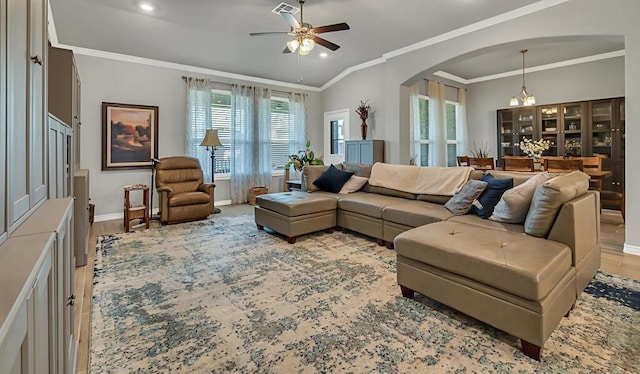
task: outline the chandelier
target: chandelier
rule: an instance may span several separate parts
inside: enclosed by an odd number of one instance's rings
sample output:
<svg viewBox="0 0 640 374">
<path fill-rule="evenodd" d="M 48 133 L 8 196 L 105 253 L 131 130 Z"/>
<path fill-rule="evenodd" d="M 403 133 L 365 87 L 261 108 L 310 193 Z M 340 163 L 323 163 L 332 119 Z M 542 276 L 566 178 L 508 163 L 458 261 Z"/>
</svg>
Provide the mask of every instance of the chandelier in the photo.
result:
<svg viewBox="0 0 640 374">
<path fill-rule="evenodd" d="M 529 51 L 526 49 L 524 49 L 519 52 L 522 54 L 522 88 L 521 92 L 517 95 L 512 97 L 510 101 L 510 106 L 516 106 L 521 105 L 528 106 L 535 105 L 536 101 L 534 96 L 528 93 L 526 88 L 525 81 L 525 53 Z"/>
</svg>

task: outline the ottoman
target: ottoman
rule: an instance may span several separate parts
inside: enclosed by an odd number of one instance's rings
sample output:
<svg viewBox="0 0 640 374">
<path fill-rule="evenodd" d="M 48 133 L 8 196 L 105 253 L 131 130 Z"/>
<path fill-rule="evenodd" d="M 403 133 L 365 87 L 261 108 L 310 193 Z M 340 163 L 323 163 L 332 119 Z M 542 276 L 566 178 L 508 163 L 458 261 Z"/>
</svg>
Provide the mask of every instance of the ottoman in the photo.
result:
<svg viewBox="0 0 640 374">
<path fill-rule="evenodd" d="M 260 195 L 256 197 L 255 220 L 257 227 L 261 230 L 267 227 L 287 237 L 287 241 L 291 244 L 295 243 L 297 236 L 321 230 L 332 230 L 336 225 L 337 198 L 332 196 L 296 191 Z"/>
</svg>

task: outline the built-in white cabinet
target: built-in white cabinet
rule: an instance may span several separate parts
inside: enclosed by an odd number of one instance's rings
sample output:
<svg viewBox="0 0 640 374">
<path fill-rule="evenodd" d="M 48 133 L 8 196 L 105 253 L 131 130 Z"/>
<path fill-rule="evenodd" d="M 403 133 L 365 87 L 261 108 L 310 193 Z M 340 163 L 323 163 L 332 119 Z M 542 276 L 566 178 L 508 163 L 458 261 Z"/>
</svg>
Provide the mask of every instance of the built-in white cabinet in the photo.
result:
<svg viewBox="0 0 640 374">
<path fill-rule="evenodd" d="M 350 140 L 345 142 L 345 161 L 349 163 L 358 163 L 372 165 L 376 162 L 384 162 L 384 140 Z"/>
<path fill-rule="evenodd" d="M 2 34 L 6 34 L 2 51 L 3 68 L 6 79 L 1 90 L 5 90 L 2 95 L 7 99 L 0 104 L 2 111 L 6 111 L 3 125 L 6 126 L 6 167 L 7 179 L 5 207 L 8 232 L 16 228 L 47 196 L 47 161 L 46 144 L 47 140 L 46 111 L 46 71 L 45 67 L 47 46 L 46 27 L 47 0 L 3 0 L 7 5 L 2 7 L 5 12 L 0 20 L 3 27 Z"/>
<path fill-rule="evenodd" d="M 61 121 L 53 115 L 49 114 L 48 121 L 49 134 L 48 132 L 49 174 L 49 178 L 48 185 L 50 198 L 61 198 L 73 195 L 73 158 L 74 136 L 72 128 Z"/>
<path fill-rule="evenodd" d="M 76 266 L 83 266 L 87 264 L 87 259 L 89 243 L 89 232 L 90 228 L 89 219 L 89 193 L 90 189 L 89 184 L 89 169 L 77 169 L 74 175 L 74 193 L 75 198 L 74 207 L 74 251 L 76 259 Z"/>
<path fill-rule="evenodd" d="M 0 373 L 75 373 L 77 342 L 74 327 L 73 308 L 75 301 L 73 290 L 73 277 L 75 265 L 73 249 L 73 198 L 49 199 L 32 214 L 20 227 L 10 234 L 9 238 L 0 248 L 0 282 L 4 290 L 0 297 Z M 21 311 L 24 305 L 24 316 L 16 311 Z"/>
</svg>

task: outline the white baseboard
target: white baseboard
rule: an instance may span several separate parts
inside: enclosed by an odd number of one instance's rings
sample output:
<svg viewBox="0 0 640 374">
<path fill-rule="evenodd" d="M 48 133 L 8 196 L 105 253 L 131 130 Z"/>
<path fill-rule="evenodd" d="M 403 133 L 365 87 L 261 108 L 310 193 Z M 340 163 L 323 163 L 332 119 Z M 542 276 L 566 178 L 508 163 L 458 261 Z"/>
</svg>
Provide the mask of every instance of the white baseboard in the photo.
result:
<svg viewBox="0 0 640 374">
<path fill-rule="evenodd" d="M 627 254 L 630 254 L 640 256 L 640 246 L 636 246 L 630 245 L 625 243 L 624 246 L 623 252 Z"/>
<path fill-rule="evenodd" d="M 217 206 L 221 206 L 230 205 L 232 204 L 231 200 L 224 200 L 222 201 L 215 201 L 214 205 L 217 207 Z"/>
</svg>

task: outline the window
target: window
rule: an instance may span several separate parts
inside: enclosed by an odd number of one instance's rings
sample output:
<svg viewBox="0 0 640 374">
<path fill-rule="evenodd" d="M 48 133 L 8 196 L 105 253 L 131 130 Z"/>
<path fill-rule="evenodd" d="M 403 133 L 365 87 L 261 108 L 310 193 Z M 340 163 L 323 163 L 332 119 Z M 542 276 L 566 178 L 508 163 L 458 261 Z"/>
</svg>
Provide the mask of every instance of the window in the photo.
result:
<svg viewBox="0 0 640 374">
<path fill-rule="evenodd" d="M 458 103 L 447 101 L 445 105 L 446 120 L 447 166 L 457 166 L 457 149 L 458 145 L 457 134 L 457 111 Z M 428 97 L 424 96 L 419 96 L 418 102 L 420 134 L 419 145 L 420 143 L 420 155 L 419 166 L 429 166 L 429 148 L 430 144 L 429 133 L 429 106 Z"/>
<path fill-rule="evenodd" d="M 216 175 L 230 173 L 231 157 L 231 127 L 232 123 L 231 102 L 231 91 L 212 90 L 210 108 L 212 128 L 218 130 L 218 135 L 222 145 L 215 150 L 215 164 L 214 169 Z M 289 100 L 285 98 L 272 97 L 270 106 L 271 116 L 271 154 L 273 170 L 283 170 L 285 165 L 288 161 L 289 150 L 293 135 L 290 130 L 290 125 L 295 119 L 291 118 Z M 194 157 L 198 158 L 204 166 L 210 163 L 210 154 L 205 147 L 199 147 L 206 131 L 206 112 L 195 106 L 190 109 L 192 113 L 193 121 L 191 130 Z M 192 95 L 198 94 L 192 91 Z"/>
</svg>

